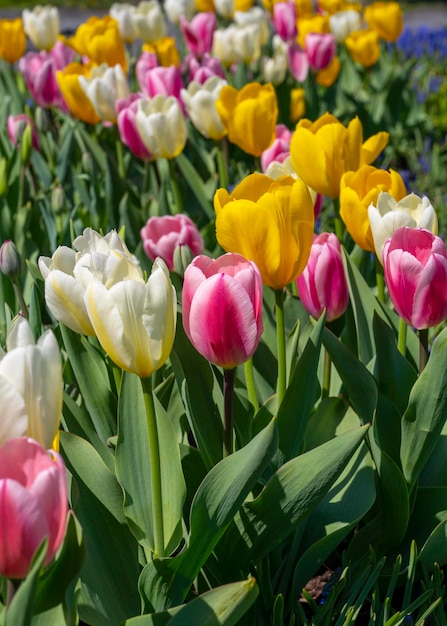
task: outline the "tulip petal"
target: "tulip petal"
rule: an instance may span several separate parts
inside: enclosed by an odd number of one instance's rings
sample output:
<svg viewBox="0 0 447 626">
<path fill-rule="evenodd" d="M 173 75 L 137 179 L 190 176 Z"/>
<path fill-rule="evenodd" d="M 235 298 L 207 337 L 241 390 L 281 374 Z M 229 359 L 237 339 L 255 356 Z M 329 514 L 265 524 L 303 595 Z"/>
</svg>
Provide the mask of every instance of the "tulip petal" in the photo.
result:
<svg viewBox="0 0 447 626">
<path fill-rule="evenodd" d="M 23 398 L 19 391 L 14 386 L 11 380 L 3 375 L 3 372 L 8 372 L 9 366 L 9 361 L 6 362 L 6 370 L 2 360 L 0 364 L 0 396 L 2 399 L 2 416 L 0 422 L 0 445 L 10 439 L 26 435 L 28 426 L 28 419 L 27 408 Z"/>
<path fill-rule="evenodd" d="M 290 146 L 291 160 L 293 168 L 301 179 L 308 185 L 319 193 L 327 196 L 332 191 L 328 175 L 326 159 L 326 154 L 317 137 L 309 130 L 303 127 L 298 127 L 292 136 Z"/>
</svg>

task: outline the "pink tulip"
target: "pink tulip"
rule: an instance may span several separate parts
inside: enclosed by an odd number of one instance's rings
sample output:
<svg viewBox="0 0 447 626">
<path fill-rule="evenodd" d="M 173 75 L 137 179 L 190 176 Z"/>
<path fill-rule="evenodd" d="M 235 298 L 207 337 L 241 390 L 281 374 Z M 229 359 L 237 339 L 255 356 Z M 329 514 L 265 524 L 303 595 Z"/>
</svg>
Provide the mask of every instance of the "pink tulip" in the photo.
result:
<svg viewBox="0 0 447 626">
<path fill-rule="evenodd" d="M 290 154 L 289 150 L 292 133 L 285 125 L 279 124 L 276 127 L 276 137 L 271 146 L 262 152 L 260 159 L 261 161 L 262 171 L 265 172 L 272 161 L 283 162 Z"/>
<path fill-rule="evenodd" d="M 185 270 L 182 302 L 183 318 L 183 325 L 186 333 L 196 350 L 212 363 L 228 369 L 243 363 L 253 355 L 263 331 L 262 312 L 262 302 L 263 292 L 260 272 L 254 263 L 235 253 L 227 253 L 215 260 L 205 256 L 197 256 Z"/>
<path fill-rule="evenodd" d="M 406 323 L 418 329 L 433 327 L 447 319 L 447 252 L 445 244 L 441 238 L 424 229 L 418 228 L 403 227 L 396 230 L 391 238 L 386 241 L 382 251 L 383 259 L 385 280 L 392 303 L 397 312 Z"/>
<path fill-rule="evenodd" d="M 221 62 L 218 58 L 205 53 L 200 61 L 193 56 L 190 55 L 185 58 L 185 71 L 189 71 L 189 78 L 191 82 L 193 80 L 202 85 L 209 77 L 216 75 L 225 79 L 225 74 L 223 70 Z"/>
<path fill-rule="evenodd" d="M 299 82 L 304 82 L 307 77 L 309 69 L 309 61 L 306 52 L 300 48 L 300 46 L 294 42 L 289 45 L 288 50 L 288 63 L 289 69 L 294 78 Z"/>
<path fill-rule="evenodd" d="M 148 71 L 158 66 L 158 61 L 156 53 L 142 52 L 136 63 L 135 72 L 140 89 L 144 92 L 146 90 L 142 87 L 146 82 L 145 78 Z"/>
<path fill-rule="evenodd" d="M 294 2 L 279 2 L 274 4 L 273 9 L 273 25 L 276 33 L 285 41 L 290 41 L 294 40 L 297 34 L 296 19 L 296 6 Z"/>
<path fill-rule="evenodd" d="M 180 72 L 178 68 L 172 65 L 168 67 L 158 66 L 148 70 L 143 78 L 143 82 L 140 85 L 143 92 L 151 98 L 159 94 L 167 96 L 175 96 L 184 112 L 184 106 L 180 96 L 181 91 L 184 87 Z"/>
<path fill-rule="evenodd" d="M 9 578 L 18 579 L 26 577 L 34 554 L 44 539 L 48 537 L 48 546 L 44 564 L 48 564 L 53 558 L 63 540 L 65 534 L 67 510 L 67 493 L 65 468 L 61 457 L 53 451 L 47 451 L 33 439 L 20 437 L 8 441 L 0 447 L 0 573 Z"/>
<path fill-rule="evenodd" d="M 136 124 L 136 115 L 138 108 L 138 101 L 145 97 L 140 94 L 132 93 L 126 98 L 118 100 L 115 105 L 117 113 L 117 124 L 122 142 L 139 158 L 145 161 L 153 160 L 155 157 L 146 147 L 142 140 Z"/>
<path fill-rule="evenodd" d="M 7 129 L 10 140 L 14 146 L 20 138 L 17 137 L 17 133 L 20 128 L 23 124 L 30 125 L 32 130 L 32 141 L 34 149 L 39 150 L 39 140 L 37 132 L 33 123 L 31 119 L 25 113 L 15 116 L 9 115 L 7 119 Z"/>
<path fill-rule="evenodd" d="M 305 49 L 311 69 L 315 71 L 319 71 L 325 69 L 332 61 L 336 53 L 336 41 L 334 35 L 329 33 L 309 33 L 305 39 Z"/>
<path fill-rule="evenodd" d="M 217 24 L 217 18 L 214 12 L 202 12 L 195 15 L 189 23 L 184 16 L 180 16 L 180 26 L 187 47 L 190 53 L 199 58 L 211 51 L 213 43 L 213 37 Z"/>
<path fill-rule="evenodd" d="M 190 248 L 194 256 L 202 253 L 204 248 L 204 243 L 199 231 L 195 224 L 187 215 L 181 214 L 171 216 L 151 217 L 147 222 L 140 232 L 144 250 L 151 261 L 160 256 L 165 261 L 170 271 L 174 271 L 174 251 L 178 245 L 185 244 Z"/>
<path fill-rule="evenodd" d="M 303 305 L 308 313 L 318 319 L 326 308 L 326 320 L 331 321 L 341 316 L 346 310 L 349 299 L 348 288 L 342 259 L 341 248 L 338 238 L 335 234 L 326 232 L 314 237 L 308 262 L 304 271 L 297 279 L 298 292 Z"/>
</svg>

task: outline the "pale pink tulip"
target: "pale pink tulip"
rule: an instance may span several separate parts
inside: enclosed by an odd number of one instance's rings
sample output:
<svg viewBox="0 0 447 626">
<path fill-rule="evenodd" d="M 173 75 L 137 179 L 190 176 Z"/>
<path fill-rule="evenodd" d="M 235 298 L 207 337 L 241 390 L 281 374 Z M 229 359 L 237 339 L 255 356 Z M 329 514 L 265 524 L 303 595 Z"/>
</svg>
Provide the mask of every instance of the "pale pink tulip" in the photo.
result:
<svg viewBox="0 0 447 626">
<path fill-rule="evenodd" d="M 279 2 L 274 4 L 273 9 L 273 25 L 276 33 L 285 41 L 290 41 L 294 40 L 297 34 L 296 19 L 296 6 L 294 2 Z"/>
<path fill-rule="evenodd" d="M 217 25 L 217 18 L 215 13 L 211 12 L 200 12 L 195 15 L 189 23 L 184 16 L 180 16 L 180 25 L 185 43 L 190 53 L 199 58 L 211 51 L 213 43 L 213 35 Z"/>
<path fill-rule="evenodd" d="M 174 271 L 174 252 L 177 246 L 186 244 L 191 250 L 194 256 L 201 254 L 204 248 L 204 242 L 197 227 L 191 219 L 186 214 L 179 214 L 172 216 L 169 215 L 149 218 L 145 226 L 141 229 L 140 233 L 144 249 L 148 257 L 153 260 L 160 256 L 166 263 L 170 271 Z"/>
<path fill-rule="evenodd" d="M 294 78 L 299 82 L 304 82 L 307 77 L 309 69 L 309 61 L 306 52 L 296 43 L 294 42 L 289 45 L 288 50 L 288 62 L 289 70 Z"/>
<path fill-rule="evenodd" d="M 285 125 L 280 124 L 276 126 L 276 138 L 269 148 L 268 148 L 260 155 L 262 171 L 265 173 L 269 165 L 274 161 L 282 163 L 290 154 L 289 150 L 292 133 Z"/>
<path fill-rule="evenodd" d="M 386 241 L 382 250 L 385 279 L 391 301 L 399 316 L 408 324 L 418 329 L 433 327 L 447 319 L 447 251 L 443 240 L 429 231 L 421 228 L 402 227 L 396 230 L 391 238 Z"/>
<path fill-rule="evenodd" d="M 32 141 L 34 149 L 39 150 L 39 140 L 37 132 L 34 125 L 32 121 L 27 114 L 23 113 L 16 116 L 9 115 L 7 119 L 7 127 L 8 135 L 12 144 L 15 145 L 20 137 L 16 137 L 20 128 L 23 133 L 23 125 L 30 125 L 32 130 Z"/>
<path fill-rule="evenodd" d="M 192 55 L 188 55 L 185 59 L 185 71 L 189 71 L 189 77 L 190 81 L 194 81 L 202 85 L 206 80 L 212 76 L 218 76 L 225 79 L 225 74 L 223 70 L 222 65 L 219 59 L 207 53 L 205 53 L 200 61 Z"/>
<path fill-rule="evenodd" d="M 158 66 L 148 70 L 142 79 L 140 86 L 143 92 L 151 98 L 155 97 L 156 95 L 161 94 L 167 97 L 174 96 L 178 101 L 184 112 L 184 106 L 180 96 L 181 91 L 184 87 L 181 75 L 179 69 L 173 65 L 168 67 Z"/>
<path fill-rule="evenodd" d="M 158 66 L 158 61 L 156 53 L 146 52 L 142 52 L 136 63 L 135 70 L 136 77 L 141 90 L 146 93 L 144 86 L 146 83 L 146 75 L 148 71 Z"/>
<path fill-rule="evenodd" d="M 341 316 L 346 310 L 349 300 L 348 289 L 339 240 L 335 234 L 326 232 L 314 237 L 308 262 L 304 271 L 297 279 L 298 292 L 303 305 L 307 312 L 316 319 L 320 317 L 324 309 L 326 309 L 326 320 L 331 321 Z"/>
<path fill-rule="evenodd" d="M 61 457 L 53 451 L 47 451 L 33 439 L 20 437 L 8 441 L 0 447 L 0 573 L 8 578 L 19 579 L 26 577 L 34 554 L 44 539 L 48 538 L 48 546 L 44 564 L 49 564 L 64 539 L 67 511 L 67 493 L 65 468 Z"/>
<path fill-rule="evenodd" d="M 182 303 L 183 326 L 187 335 L 197 351 L 209 361 L 224 368 L 232 368 L 243 363 L 251 357 L 255 351 L 263 331 L 262 312 L 262 300 L 263 292 L 260 272 L 254 263 L 235 253 L 228 253 L 215 260 L 205 256 L 197 256 L 185 270 Z"/>
<path fill-rule="evenodd" d="M 309 33 L 305 39 L 305 49 L 311 69 L 315 71 L 319 71 L 325 69 L 330 64 L 334 57 L 336 52 L 336 41 L 334 35 L 329 33 Z"/>
<path fill-rule="evenodd" d="M 156 157 L 148 150 L 142 140 L 136 124 L 136 115 L 138 108 L 138 101 L 145 97 L 141 94 L 133 93 L 126 98 L 116 101 L 117 120 L 117 124 L 122 142 L 139 158 L 145 161 L 152 160 Z"/>
</svg>

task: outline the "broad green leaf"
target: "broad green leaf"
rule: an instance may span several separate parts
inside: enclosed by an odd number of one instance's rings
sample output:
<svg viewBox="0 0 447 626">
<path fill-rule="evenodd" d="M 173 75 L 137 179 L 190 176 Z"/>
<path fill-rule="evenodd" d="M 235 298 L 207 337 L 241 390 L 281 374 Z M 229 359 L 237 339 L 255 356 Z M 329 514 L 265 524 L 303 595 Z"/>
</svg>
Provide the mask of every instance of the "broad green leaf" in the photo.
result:
<svg viewBox="0 0 447 626">
<path fill-rule="evenodd" d="M 411 392 L 408 407 L 402 419 L 402 432 L 401 459 L 404 476 L 411 490 L 425 464 L 433 452 L 439 439 L 442 429 L 447 418 L 447 329 L 444 329 L 434 341 L 428 363 L 414 385 Z"/>
<path fill-rule="evenodd" d="M 305 435 L 305 447 L 306 451 L 316 447 L 332 439 L 343 432 L 361 426 L 359 418 L 346 400 L 341 397 L 329 397 L 323 399 L 318 405 L 310 418 Z"/>
<path fill-rule="evenodd" d="M 435 563 L 442 567 L 447 564 L 447 519 L 443 519 L 432 532 L 423 546 L 419 554 L 419 561 L 426 567 L 428 571 L 432 571 L 433 567 Z"/>
<path fill-rule="evenodd" d="M 206 216 L 211 220 L 215 217 L 211 198 L 206 193 L 204 189 L 204 182 L 199 175 L 192 163 L 188 160 L 184 154 L 181 154 L 176 157 L 176 162 L 189 185 Z"/>
<path fill-rule="evenodd" d="M 447 486 L 441 487 L 418 487 L 413 505 L 406 535 L 403 544 L 408 545 L 414 540 L 418 546 L 424 546 L 441 522 L 447 522 Z M 432 566 L 435 561 L 441 566 L 443 565 L 436 556 L 430 565 Z M 440 551 L 439 556 L 446 553 L 447 546 Z M 400 549 L 404 551 L 406 547 Z"/>
<path fill-rule="evenodd" d="M 242 449 L 227 457 L 211 469 L 198 489 L 191 508 L 190 525 L 190 534 L 187 546 L 181 554 L 170 559 L 155 559 L 146 566 L 140 579 L 140 590 L 146 609 L 159 611 L 183 602 L 192 583 L 247 496 L 256 484 L 277 449 L 277 435 L 276 424 L 274 420 Z"/>
<path fill-rule="evenodd" d="M 103 462 L 101 458 L 90 444 L 77 436 L 61 431 L 61 449 L 68 469 L 72 474 L 79 492 L 79 496 L 73 506 L 76 515 L 82 527 L 86 543 L 87 557 L 81 572 L 81 589 L 78 601 L 78 609 L 81 619 L 96 626 L 110 626 L 140 613 L 140 601 L 137 589 L 138 579 L 141 570 L 138 560 L 138 545 L 127 527 L 123 511 L 121 488 L 114 475 Z"/>
<path fill-rule="evenodd" d="M 118 437 L 115 456 L 117 477 L 123 489 L 124 495 L 124 512 L 129 522 L 129 526 L 140 544 L 144 546 L 148 553 L 154 550 L 151 480 L 151 443 L 149 439 L 146 413 L 142 385 L 138 376 L 124 372 L 119 397 L 119 414 Z M 178 545 L 182 536 L 182 514 L 186 491 L 180 457 L 179 445 L 170 421 L 159 401 L 155 402 L 161 467 L 160 471 L 162 479 L 163 524 L 166 553 L 171 553 Z"/>
</svg>

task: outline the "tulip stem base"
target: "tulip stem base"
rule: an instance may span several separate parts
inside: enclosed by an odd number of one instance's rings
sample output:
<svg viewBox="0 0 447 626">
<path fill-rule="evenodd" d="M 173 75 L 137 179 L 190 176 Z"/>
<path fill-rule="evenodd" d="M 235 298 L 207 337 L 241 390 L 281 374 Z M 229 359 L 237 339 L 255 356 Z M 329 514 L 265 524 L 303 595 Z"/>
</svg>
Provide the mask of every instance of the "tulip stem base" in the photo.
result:
<svg viewBox="0 0 447 626">
<path fill-rule="evenodd" d="M 154 557 L 160 557 L 164 556 L 164 533 L 163 522 L 162 499 L 162 490 L 160 460 L 160 454 L 156 416 L 152 387 L 152 377 L 141 379 L 143 391 L 148 431 L 150 456 L 151 476 L 151 488 L 152 504 L 154 539 Z"/>
<path fill-rule="evenodd" d="M 229 456 L 233 451 L 233 400 L 234 386 L 235 368 L 230 369 L 224 369 L 224 384 L 223 388 L 224 404 L 224 457 Z"/>
<path fill-rule="evenodd" d="M 425 367 L 427 363 L 428 357 L 428 328 L 426 329 L 422 329 L 418 331 L 420 344 L 419 345 L 419 373 L 421 373 Z"/>
<path fill-rule="evenodd" d="M 253 361 L 252 357 L 246 361 L 244 365 L 244 370 L 247 390 L 249 399 L 254 409 L 255 413 L 259 410 L 259 403 L 257 397 L 256 389 L 253 372 Z"/>
<path fill-rule="evenodd" d="M 404 321 L 401 317 L 399 321 L 398 340 L 398 349 L 400 353 L 404 356 L 406 355 L 406 345 L 407 329 L 407 325 L 405 321 Z"/>
<path fill-rule="evenodd" d="M 278 359 L 278 378 L 277 385 L 278 407 L 279 408 L 285 395 L 286 387 L 286 350 L 285 331 L 284 308 L 284 293 L 282 289 L 275 290 L 276 312 L 277 343 Z"/>
</svg>

